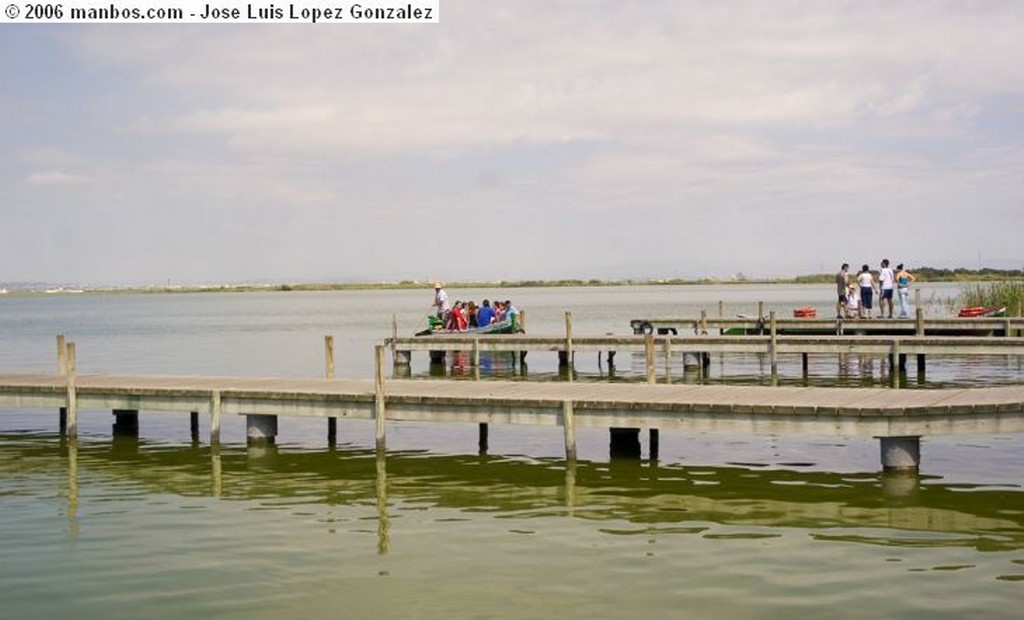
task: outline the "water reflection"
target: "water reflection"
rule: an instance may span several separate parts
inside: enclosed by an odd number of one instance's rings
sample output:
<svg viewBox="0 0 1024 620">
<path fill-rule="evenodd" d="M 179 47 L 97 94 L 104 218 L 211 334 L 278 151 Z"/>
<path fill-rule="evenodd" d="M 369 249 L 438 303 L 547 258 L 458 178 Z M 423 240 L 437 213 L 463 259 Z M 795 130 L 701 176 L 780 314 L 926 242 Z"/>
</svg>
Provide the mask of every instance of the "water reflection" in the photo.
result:
<svg viewBox="0 0 1024 620">
<path fill-rule="evenodd" d="M 67 499 L 67 514 L 69 525 L 69 538 L 74 541 L 78 539 L 80 531 L 78 515 L 79 499 L 78 464 L 78 443 L 77 438 L 69 438 L 64 440 L 65 448 L 67 452 L 68 488 Z"/>
<path fill-rule="evenodd" d="M 392 511 L 431 507 L 502 516 L 616 520 L 633 524 L 636 532 L 698 532 L 708 524 L 808 528 L 820 539 L 894 546 L 959 546 L 985 550 L 1024 549 L 1024 492 L 1019 485 L 951 485 L 936 477 L 896 476 L 873 473 L 856 474 L 749 468 L 669 465 L 632 460 L 601 463 L 581 461 L 568 466 L 561 460 L 415 453 L 378 453 L 371 449 L 341 447 L 320 451 L 277 447 L 256 456 L 245 446 L 202 447 L 95 441 L 69 442 L 63 445 L 47 436 L 0 435 L 0 476 L 8 478 L 67 469 L 67 513 L 73 539 L 78 534 L 79 485 L 130 482 L 152 493 L 206 496 L 279 508 L 286 507 L 330 514 L 333 506 L 365 506 L 376 512 L 378 553 L 387 554 L 391 545 Z"/>
</svg>

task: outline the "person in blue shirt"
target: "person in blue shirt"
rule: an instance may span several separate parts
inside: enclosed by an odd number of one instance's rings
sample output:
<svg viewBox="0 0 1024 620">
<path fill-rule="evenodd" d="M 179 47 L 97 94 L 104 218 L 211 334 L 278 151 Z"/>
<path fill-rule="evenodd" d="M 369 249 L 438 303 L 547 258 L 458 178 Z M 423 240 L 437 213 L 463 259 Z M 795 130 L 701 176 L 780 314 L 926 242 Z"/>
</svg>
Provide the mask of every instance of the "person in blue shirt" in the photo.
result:
<svg viewBox="0 0 1024 620">
<path fill-rule="evenodd" d="M 477 321 L 478 327 L 485 327 L 491 323 L 494 317 L 494 311 L 490 304 L 489 300 L 484 299 L 482 305 L 477 311 Z"/>
</svg>

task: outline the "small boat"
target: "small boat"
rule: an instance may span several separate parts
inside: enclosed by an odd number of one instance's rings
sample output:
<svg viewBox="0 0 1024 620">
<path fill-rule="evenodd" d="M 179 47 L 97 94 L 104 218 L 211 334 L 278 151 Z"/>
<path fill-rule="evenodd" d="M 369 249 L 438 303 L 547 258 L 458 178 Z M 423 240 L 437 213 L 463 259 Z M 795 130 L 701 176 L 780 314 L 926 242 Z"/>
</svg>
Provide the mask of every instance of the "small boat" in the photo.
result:
<svg viewBox="0 0 1024 620">
<path fill-rule="evenodd" d="M 963 318 L 977 318 L 1004 317 L 1006 314 L 1006 306 L 973 306 L 963 308 L 958 312 L 958 317 Z"/>
<path fill-rule="evenodd" d="M 494 323 L 481 327 L 471 327 L 464 330 L 453 330 L 445 329 L 441 319 L 433 315 L 428 315 L 428 328 L 416 334 L 417 336 L 440 335 L 472 335 L 499 334 L 522 333 L 515 315 L 503 321 Z"/>
<path fill-rule="evenodd" d="M 794 318 L 816 318 L 817 314 L 815 307 L 801 307 L 793 310 L 793 314 Z"/>
</svg>

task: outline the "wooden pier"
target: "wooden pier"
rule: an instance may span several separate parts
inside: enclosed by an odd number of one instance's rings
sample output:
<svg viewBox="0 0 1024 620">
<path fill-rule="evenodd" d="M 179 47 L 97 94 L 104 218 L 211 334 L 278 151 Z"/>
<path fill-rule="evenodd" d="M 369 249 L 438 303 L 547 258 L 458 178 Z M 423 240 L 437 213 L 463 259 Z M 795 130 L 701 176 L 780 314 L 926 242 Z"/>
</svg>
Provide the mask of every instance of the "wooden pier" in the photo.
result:
<svg viewBox="0 0 1024 620">
<path fill-rule="evenodd" d="M 57 336 L 57 374 L 0 374 L 0 407 L 59 409 L 61 433 L 76 437 L 78 410 L 110 410 L 115 418 L 114 433 L 137 435 L 139 411 L 189 411 L 193 438 L 197 439 L 199 413 L 209 415 L 210 444 L 219 444 L 222 415 L 245 415 L 248 442 L 273 442 L 277 434 L 279 415 L 328 419 L 328 442 L 335 442 L 337 418 L 374 419 L 376 448 L 384 450 L 388 422 L 458 422 L 479 424 L 481 449 L 485 451 L 489 423 L 562 427 L 567 460 L 576 460 L 576 427 L 610 428 L 612 452 L 640 456 L 639 430 L 648 428 L 651 457 L 656 458 L 659 431 L 792 435 L 796 434 L 874 437 L 880 440 L 883 468 L 917 470 L 920 460 L 920 437 L 939 434 L 983 434 L 1024 432 L 1024 385 L 967 389 L 907 390 L 884 388 L 824 388 L 702 385 L 657 383 L 652 369 L 655 346 L 669 355 L 674 345 L 687 352 L 767 352 L 774 360 L 779 353 L 890 354 L 895 362 L 904 354 L 979 354 L 1024 355 L 1024 339 L 1007 337 L 972 338 L 831 336 L 827 337 L 767 336 L 633 336 L 573 337 L 570 314 L 566 313 L 566 337 L 436 335 L 403 339 L 393 337 L 375 348 L 374 379 L 334 379 L 333 337 L 325 337 L 325 375 L 324 379 L 78 374 L 75 344 Z M 386 379 L 384 369 L 388 346 L 397 361 L 413 349 L 432 350 L 519 351 L 530 349 L 560 351 L 569 361 L 576 350 L 644 350 L 647 359 L 648 383 L 421 380 Z"/>
<path fill-rule="evenodd" d="M 211 444 L 219 442 L 220 419 L 225 415 L 246 415 L 250 441 L 274 441 L 278 416 L 367 419 L 376 420 L 376 446 L 384 449 L 386 424 L 405 421 L 535 425 L 562 427 L 567 459 L 575 459 L 575 428 L 598 427 L 613 429 L 612 442 L 635 443 L 638 453 L 640 429 L 649 429 L 652 452 L 656 451 L 658 432 L 833 435 L 879 438 L 884 469 L 917 469 L 919 465 L 919 438 L 939 434 L 992 434 L 1024 432 L 1024 386 L 934 390 L 895 390 L 884 388 L 800 388 L 780 387 L 548 382 L 389 380 L 260 378 L 183 376 L 18 374 L 0 376 L 0 407 L 68 409 L 68 434 L 76 434 L 76 410 L 111 410 L 123 428 L 138 430 L 138 412 L 195 412 L 209 415 Z"/>
</svg>

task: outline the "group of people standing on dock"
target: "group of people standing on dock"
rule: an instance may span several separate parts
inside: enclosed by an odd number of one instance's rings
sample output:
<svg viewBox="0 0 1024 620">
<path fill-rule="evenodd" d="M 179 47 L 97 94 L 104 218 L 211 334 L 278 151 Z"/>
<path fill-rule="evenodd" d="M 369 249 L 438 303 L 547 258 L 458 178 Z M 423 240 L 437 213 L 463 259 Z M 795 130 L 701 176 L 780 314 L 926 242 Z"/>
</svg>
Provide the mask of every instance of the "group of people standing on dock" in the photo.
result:
<svg viewBox="0 0 1024 620">
<path fill-rule="evenodd" d="M 894 295 L 899 298 L 900 308 L 898 318 L 910 318 L 909 288 L 916 278 L 900 263 L 893 270 L 888 259 L 882 259 L 877 280 L 867 264 L 863 265 L 860 272 L 856 275 L 855 282 L 850 282 L 849 265 L 844 262 L 836 276 L 836 283 L 838 299 L 836 307 L 837 317 L 852 318 L 872 318 L 874 296 L 878 296 L 879 318 L 893 318 L 893 301 Z"/>
<path fill-rule="evenodd" d="M 470 328 L 481 328 L 492 324 L 514 319 L 519 312 L 510 300 L 492 302 L 485 298 L 479 306 L 473 301 L 465 301 L 457 300 L 451 304 L 441 282 L 434 283 L 435 293 L 434 302 L 435 314 L 445 329 L 452 331 L 463 331 Z"/>
</svg>

